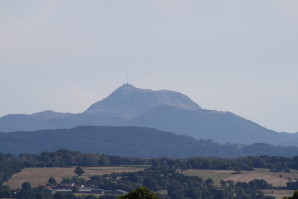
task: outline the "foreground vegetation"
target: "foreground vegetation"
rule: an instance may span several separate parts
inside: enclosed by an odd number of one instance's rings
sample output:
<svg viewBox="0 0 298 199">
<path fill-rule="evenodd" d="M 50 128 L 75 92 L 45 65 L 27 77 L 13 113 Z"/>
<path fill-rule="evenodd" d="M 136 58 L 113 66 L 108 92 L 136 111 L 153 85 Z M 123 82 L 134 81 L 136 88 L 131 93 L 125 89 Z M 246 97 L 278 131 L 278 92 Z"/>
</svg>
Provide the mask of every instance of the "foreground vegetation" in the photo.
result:
<svg viewBox="0 0 298 199">
<path fill-rule="evenodd" d="M 72 183 L 81 186 L 89 187 L 106 190 L 122 190 L 128 192 L 142 186 L 144 186 L 155 192 L 161 199 L 182 199 L 186 198 L 197 199 L 255 199 L 272 198 L 263 194 L 263 190 L 267 190 L 275 188 L 265 180 L 257 179 L 245 182 L 235 182 L 231 180 L 223 180 L 215 184 L 211 178 L 201 178 L 201 176 L 185 175 L 189 169 L 227 170 L 231 170 L 237 173 L 242 173 L 245 171 L 251 171 L 255 168 L 265 168 L 273 172 L 289 172 L 293 169 L 297 169 L 298 165 L 298 157 L 289 158 L 281 157 L 268 157 L 268 156 L 231 159 L 201 158 L 175 159 L 162 158 L 154 159 L 127 158 L 97 154 L 84 154 L 77 152 L 65 150 L 59 150 L 55 152 L 45 152 L 39 155 L 33 154 L 21 154 L 17 155 L 5 154 L 0 154 L 0 198 L 45 198 L 49 199 L 66 198 L 99 198 L 115 198 L 115 195 L 95 195 L 89 196 L 77 194 L 75 189 L 70 193 L 45 193 L 42 186 L 36 187 L 24 182 L 21 189 L 10 190 L 10 188 L 3 184 L 14 174 L 21 171 L 24 167 L 33 169 L 47 167 L 53 168 L 60 167 L 70 167 L 74 172 L 74 166 L 90 167 L 130 165 L 137 168 L 141 167 L 140 171 L 137 169 L 132 172 L 125 171 L 121 172 L 97 173 L 88 173 L 86 167 L 83 175 L 77 177 L 73 172 L 73 177 L 61 178 L 62 183 Z M 298 189 L 298 183 L 294 179 L 281 188 L 288 189 Z M 142 168 L 143 165 L 151 165 L 144 168 Z M 47 183 L 53 183 L 53 179 Z M 58 179 L 54 179 L 56 184 Z"/>
</svg>

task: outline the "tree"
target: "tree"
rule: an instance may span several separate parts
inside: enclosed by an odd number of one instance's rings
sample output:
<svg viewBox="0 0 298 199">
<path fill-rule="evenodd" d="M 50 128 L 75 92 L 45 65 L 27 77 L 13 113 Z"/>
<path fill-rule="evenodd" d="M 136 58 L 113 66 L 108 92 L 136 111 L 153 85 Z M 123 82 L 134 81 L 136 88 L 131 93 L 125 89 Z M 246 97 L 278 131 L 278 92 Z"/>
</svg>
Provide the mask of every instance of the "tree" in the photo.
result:
<svg viewBox="0 0 298 199">
<path fill-rule="evenodd" d="M 294 192 L 293 196 L 285 197 L 282 199 L 298 199 L 298 190 Z"/>
<path fill-rule="evenodd" d="M 210 178 L 209 178 L 205 180 L 205 185 L 208 186 L 212 186 L 214 183 L 214 181 Z"/>
<path fill-rule="evenodd" d="M 48 184 L 51 185 L 56 185 L 57 183 L 56 179 L 54 177 L 50 177 L 48 180 Z"/>
<path fill-rule="evenodd" d="M 31 190 L 32 188 L 31 189 L 31 184 L 28 182 L 24 182 L 22 185 L 22 190 Z"/>
<path fill-rule="evenodd" d="M 74 171 L 76 174 L 80 176 L 84 173 L 85 173 L 84 169 L 81 167 L 80 166 L 76 167 L 76 169 Z"/>
<path fill-rule="evenodd" d="M 124 195 L 119 197 L 118 199 L 159 199 L 159 197 L 150 190 L 148 188 L 144 187 L 139 187 L 138 189 L 130 191 L 130 192 Z"/>
</svg>

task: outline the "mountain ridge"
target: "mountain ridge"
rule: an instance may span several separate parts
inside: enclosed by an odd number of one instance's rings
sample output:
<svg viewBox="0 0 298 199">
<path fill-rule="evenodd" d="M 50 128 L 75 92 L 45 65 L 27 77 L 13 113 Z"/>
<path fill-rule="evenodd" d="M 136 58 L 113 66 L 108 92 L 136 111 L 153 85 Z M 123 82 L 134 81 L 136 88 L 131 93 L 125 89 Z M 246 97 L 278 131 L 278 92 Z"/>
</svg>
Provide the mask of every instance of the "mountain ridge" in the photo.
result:
<svg viewBox="0 0 298 199">
<path fill-rule="evenodd" d="M 178 135 L 173 133 L 157 130 L 152 128 L 138 127 L 116 127 L 82 126 L 77 128 L 50 130 L 42 130 L 31 132 L 22 132 L 0 133 L 0 153 L 11 153 L 15 154 L 24 153 L 40 153 L 46 151 L 55 151 L 59 149 L 65 149 L 78 151 L 86 153 L 100 153 L 130 157 L 154 158 L 157 157 L 182 158 L 189 157 L 220 157 L 231 158 L 245 156 L 258 156 L 262 155 L 279 156 L 287 156 L 289 157 L 296 156 L 298 152 L 298 147 L 286 147 L 272 146 L 268 144 L 239 145 L 233 144 L 219 144 L 209 140 L 199 140 L 183 135 Z"/>
<path fill-rule="evenodd" d="M 269 129 L 263 127 L 256 123 L 236 115 L 236 114 L 229 112 L 225 112 L 203 109 L 194 111 L 184 110 L 171 107 L 165 105 L 161 105 L 135 118 L 128 122 L 128 125 L 140 126 L 159 129 L 165 131 L 191 136 L 198 139 L 211 139 L 219 143 L 226 143 L 251 144 L 256 143 L 256 136 L 259 143 L 267 143 L 275 145 L 291 146 L 296 144 L 295 140 L 286 140 L 292 144 L 287 144 L 281 134 Z M 229 136 L 226 134 L 222 134 L 222 131 L 229 131 Z M 200 134 L 193 133 L 200 130 Z M 221 132 L 217 130 L 221 128 Z"/>
<path fill-rule="evenodd" d="M 219 143 L 254 144 L 252 143 L 261 142 L 274 145 L 291 146 L 298 146 L 298 134 L 280 133 L 267 129 L 260 125 L 230 112 L 225 112 L 203 109 L 184 94 L 174 91 L 165 90 L 155 91 L 148 89 L 137 88 L 129 84 L 124 84 L 118 88 L 105 98 L 93 104 L 83 112 L 78 114 L 54 112 L 49 110 L 29 115 L 21 114 L 7 115 L 0 118 L 0 132 L 25 131 L 32 131 L 46 129 L 50 129 L 73 128 L 77 126 L 128 126 L 128 125 L 153 128 L 171 132 L 178 134 L 191 136 L 198 139 L 212 139 Z"/>
</svg>

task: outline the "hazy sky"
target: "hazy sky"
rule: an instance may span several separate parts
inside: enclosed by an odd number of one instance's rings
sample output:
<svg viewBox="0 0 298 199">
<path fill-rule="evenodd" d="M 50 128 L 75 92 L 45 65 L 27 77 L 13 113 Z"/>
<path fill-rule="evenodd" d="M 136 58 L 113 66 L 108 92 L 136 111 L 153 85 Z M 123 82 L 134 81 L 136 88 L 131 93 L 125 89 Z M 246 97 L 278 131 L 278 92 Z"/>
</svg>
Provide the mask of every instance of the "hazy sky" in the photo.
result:
<svg viewBox="0 0 298 199">
<path fill-rule="evenodd" d="M 47 110 L 76 113 L 84 111 L 91 104 L 105 97 L 129 78 L 129 83 L 141 88 L 176 90 L 187 95 L 205 109 L 213 109 L 232 112 L 276 131 L 298 132 L 298 0 L 203 0 L 133 0 L 80 0 L 34 0 L 0 0 L 0 116 L 13 113 L 31 113 Z"/>
</svg>

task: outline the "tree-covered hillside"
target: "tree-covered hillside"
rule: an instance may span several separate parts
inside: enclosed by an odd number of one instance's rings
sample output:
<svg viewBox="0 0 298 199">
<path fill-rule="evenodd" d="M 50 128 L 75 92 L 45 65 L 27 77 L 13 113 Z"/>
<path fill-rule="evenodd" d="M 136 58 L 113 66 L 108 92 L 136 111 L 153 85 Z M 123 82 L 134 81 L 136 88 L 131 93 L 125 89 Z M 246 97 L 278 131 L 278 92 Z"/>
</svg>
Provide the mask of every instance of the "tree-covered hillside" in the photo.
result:
<svg viewBox="0 0 298 199">
<path fill-rule="evenodd" d="M 239 145 L 233 144 L 219 144 L 209 140 L 198 140 L 191 137 L 169 133 L 150 128 L 136 127 L 106 127 L 86 126 L 69 129 L 45 130 L 30 132 L 22 132 L 0 133 L 0 152 L 5 153 L 40 153 L 44 151 L 54 151 L 60 149 L 66 149 L 78 151 L 86 153 L 100 153 L 131 157 L 142 157 L 146 158 L 155 157 L 168 157 L 172 158 L 195 157 L 199 156 L 204 157 L 228 157 L 251 156 L 265 155 L 278 156 L 294 156 L 298 154 L 298 147 L 282 147 L 272 146 L 268 144 Z"/>
</svg>

